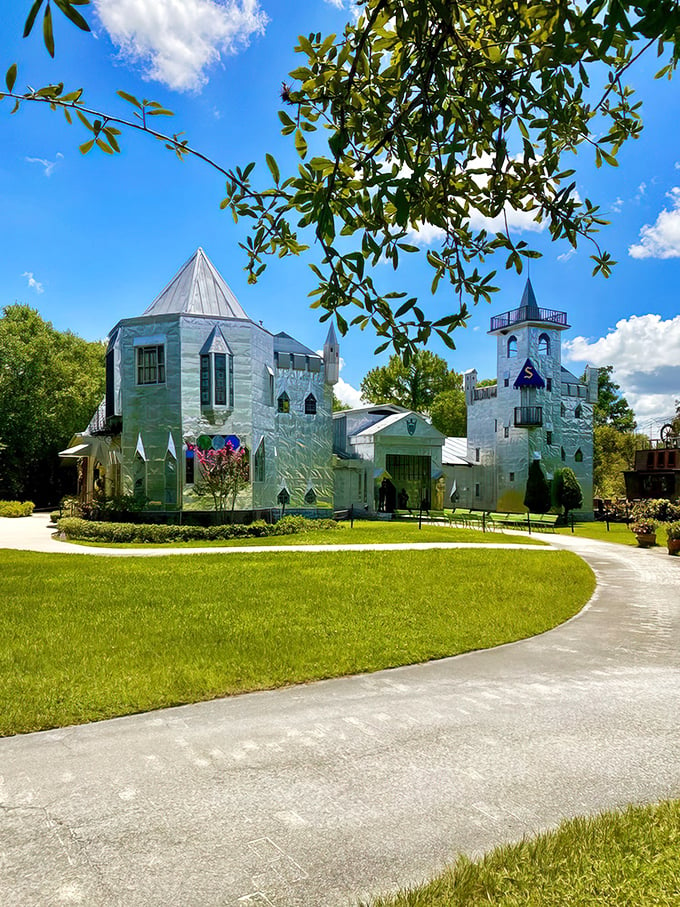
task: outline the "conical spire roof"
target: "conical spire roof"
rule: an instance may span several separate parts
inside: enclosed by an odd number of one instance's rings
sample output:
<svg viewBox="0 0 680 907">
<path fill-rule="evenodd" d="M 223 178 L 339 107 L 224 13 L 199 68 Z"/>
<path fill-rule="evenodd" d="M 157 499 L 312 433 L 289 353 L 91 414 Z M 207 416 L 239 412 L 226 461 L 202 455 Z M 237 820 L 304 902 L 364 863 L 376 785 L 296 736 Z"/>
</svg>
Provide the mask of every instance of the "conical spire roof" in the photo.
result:
<svg viewBox="0 0 680 907">
<path fill-rule="evenodd" d="M 203 315 L 215 317 L 248 319 L 248 317 L 228 285 L 208 258 L 203 249 L 199 247 L 192 257 L 184 264 L 168 284 L 144 312 L 143 316 L 173 314 Z"/>
<path fill-rule="evenodd" d="M 521 302 L 521 307 L 526 307 L 528 311 L 525 317 L 528 319 L 539 319 L 539 312 L 537 303 L 533 288 L 529 277 L 527 280 Z"/>
</svg>

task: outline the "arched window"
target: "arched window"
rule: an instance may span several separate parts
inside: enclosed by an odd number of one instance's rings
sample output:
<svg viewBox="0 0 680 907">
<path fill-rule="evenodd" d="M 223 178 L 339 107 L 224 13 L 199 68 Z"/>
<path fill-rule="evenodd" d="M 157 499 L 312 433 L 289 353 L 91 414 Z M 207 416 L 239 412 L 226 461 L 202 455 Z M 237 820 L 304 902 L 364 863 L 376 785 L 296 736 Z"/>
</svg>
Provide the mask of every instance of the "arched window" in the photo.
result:
<svg viewBox="0 0 680 907">
<path fill-rule="evenodd" d="M 310 393 L 305 399 L 305 414 L 311 415 L 315 415 L 317 411 L 317 403 L 316 399 L 313 394 Z"/>
<path fill-rule="evenodd" d="M 582 418 L 582 407 L 579 403 L 575 409 L 574 413 L 574 417 L 578 419 Z"/>
<path fill-rule="evenodd" d="M 290 401 L 289 397 L 285 391 L 278 397 L 278 403 L 277 408 L 279 413 L 290 413 Z"/>
<path fill-rule="evenodd" d="M 538 339 L 538 353 L 541 355 L 550 355 L 550 338 L 546 333 L 542 333 Z"/>
<path fill-rule="evenodd" d="M 561 459 L 562 461 L 566 461 L 566 453 L 563 447 L 561 449 Z"/>
<path fill-rule="evenodd" d="M 508 358 L 517 357 L 517 339 L 514 335 L 508 338 L 507 345 L 507 354 Z"/>
<path fill-rule="evenodd" d="M 579 448 L 576 452 L 574 458 L 575 462 L 579 462 L 579 463 L 583 461 L 583 453 L 581 449 Z"/>
</svg>

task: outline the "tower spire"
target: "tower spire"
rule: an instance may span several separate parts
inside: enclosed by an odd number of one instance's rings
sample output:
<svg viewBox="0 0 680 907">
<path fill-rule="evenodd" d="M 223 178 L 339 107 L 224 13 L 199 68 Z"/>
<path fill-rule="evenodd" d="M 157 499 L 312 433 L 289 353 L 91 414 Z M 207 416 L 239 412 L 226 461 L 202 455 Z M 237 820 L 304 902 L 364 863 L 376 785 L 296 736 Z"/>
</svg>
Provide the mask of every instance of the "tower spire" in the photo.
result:
<svg viewBox="0 0 680 907">
<path fill-rule="evenodd" d="M 331 323 L 323 349 L 323 354 L 325 369 L 325 383 L 332 385 L 337 384 L 339 377 L 339 347 L 333 324 Z"/>
</svg>

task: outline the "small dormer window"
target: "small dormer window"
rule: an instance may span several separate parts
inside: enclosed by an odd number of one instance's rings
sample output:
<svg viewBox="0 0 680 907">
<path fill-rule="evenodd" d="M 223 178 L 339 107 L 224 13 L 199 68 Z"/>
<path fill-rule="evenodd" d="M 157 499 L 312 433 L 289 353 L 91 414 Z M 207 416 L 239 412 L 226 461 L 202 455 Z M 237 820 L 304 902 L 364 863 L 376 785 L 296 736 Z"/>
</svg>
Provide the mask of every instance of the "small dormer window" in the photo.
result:
<svg viewBox="0 0 680 907">
<path fill-rule="evenodd" d="M 548 334 L 542 333 L 538 339 L 538 351 L 539 355 L 544 355 L 546 356 L 550 354 L 550 339 Z"/>
<path fill-rule="evenodd" d="M 290 399 L 285 390 L 278 398 L 277 405 L 277 409 L 278 413 L 290 413 Z"/>
<path fill-rule="evenodd" d="M 310 415 L 315 415 L 317 411 L 317 403 L 316 399 L 314 395 L 310 393 L 305 399 L 305 414 Z"/>
<path fill-rule="evenodd" d="M 508 338 L 507 345 L 507 354 L 508 358 L 513 358 L 517 356 L 517 339 L 514 335 Z"/>
</svg>

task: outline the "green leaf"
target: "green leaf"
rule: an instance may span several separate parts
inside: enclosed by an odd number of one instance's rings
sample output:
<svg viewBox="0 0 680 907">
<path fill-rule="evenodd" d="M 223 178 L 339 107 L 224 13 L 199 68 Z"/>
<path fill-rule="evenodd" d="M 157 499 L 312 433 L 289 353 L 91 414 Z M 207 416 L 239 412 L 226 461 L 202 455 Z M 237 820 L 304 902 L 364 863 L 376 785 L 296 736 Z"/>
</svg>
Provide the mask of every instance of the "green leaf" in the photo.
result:
<svg viewBox="0 0 680 907">
<path fill-rule="evenodd" d="M 35 0 L 27 18 L 25 24 L 23 35 L 24 38 L 28 36 L 32 29 L 39 10 L 42 4 L 43 0 Z"/>
<path fill-rule="evenodd" d="M 173 112 L 167 109 L 160 107 L 155 107 L 152 109 L 147 110 L 147 115 L 152 116 L 162 115 L 167 116 L 174 116 Z"/>
<path fill-rule="evenodd" d="M 108 154 L 114 154 L 113 150 L 101 139 L 99 137 L 96 141 L 96 145 L 103 151 Z"/>
<path fill-rule="evenodd" d="M 271 154 L 267 153 L 266 156 L 266 161 L 269 169 L 276 184 L 278 185 L 280 180 L 280 173 L 279 168 L 275 159 Z"/>
<path fill-rule="evenodd" d="M 8 91 L 12 92 L 14 85 L 16 81 L 17 73 L 17 64 L 15 63 L 8 68 L 6 75 L 6 83 Z"/>
<path fill-rule="evenodd" d="M 305 157 L 307 152 L 307 143 L 300 129 L 295 131 L 295 137 L 294 142 L 296 150 L 302 159 Z"/>
<path fill-rule="evenodd" d="M 94 138 L 84 143 L 79 146 L 79 149 L 82 154 L 87 154 L 91 150 L 94 145 Z"/>
<path fill-rule="evenodd" d="M 93 131 L 93 127 L 89 121 L 81 111 L 76 109 L 76 114 L 84 126 L 91 131 Z"/>
<path fill-rule="evenodd" d="M 51 7 L 48 2 L 45 11 L 43 25 L 43 36 L 46 49 L 52 58 L 54 58 L 54 42 L 52 16 L 51 11 Z"/>
<path fill-rule="evenodd" d="M 67 18 L 83 31 L 89 32 L 90 28 L 87 22 L 81 14 L 74 9 L 70 1 L 71 0 L 54 0 L 57 6 Z"/>
<path fill-rule="evenodd" d="M 116 93 L 122 98 L 128 102 L 132 104 L 141 110 L 142 109 L 142 105 L 137 98 L 130 94 L 122 90 L 118 90 Z"/>
</svg>

